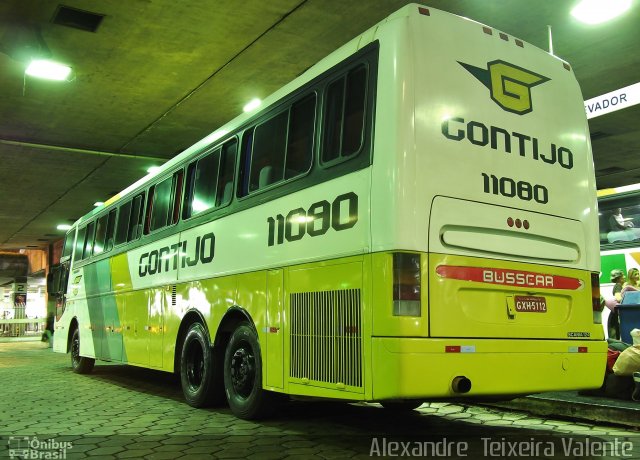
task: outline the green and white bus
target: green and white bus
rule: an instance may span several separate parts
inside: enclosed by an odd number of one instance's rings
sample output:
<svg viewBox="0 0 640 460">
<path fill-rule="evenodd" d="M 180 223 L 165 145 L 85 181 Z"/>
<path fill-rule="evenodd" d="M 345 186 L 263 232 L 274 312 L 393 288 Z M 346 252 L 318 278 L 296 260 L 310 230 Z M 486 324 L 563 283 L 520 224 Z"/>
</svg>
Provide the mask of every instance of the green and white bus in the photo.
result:
<svg viewBox="0 0 640 460">
<path fill-rule="evenodd" d="M 543 391 L 600 387 L 607 349 L 597 315 L 599 262 L 595 179 L 583 98 L 568 63 L 512 36 L 470 20 L 411 3 L 335 51 L 263 102 L 262 108 L 231 121 L 76 222 L 66 238 L 62 261 L 63 310 L 56 323 L 54 351 L 69 352 L 75 372 L 89 372 L 97 359 L 179 373 L 186 402 L 196 407 L 226 401 L 237 416 L 251 419 L 265 415 L 281 394 L 379 403 L 398 409 L 411 409 L 432 398 L 503 398 Z"/>
</svg>

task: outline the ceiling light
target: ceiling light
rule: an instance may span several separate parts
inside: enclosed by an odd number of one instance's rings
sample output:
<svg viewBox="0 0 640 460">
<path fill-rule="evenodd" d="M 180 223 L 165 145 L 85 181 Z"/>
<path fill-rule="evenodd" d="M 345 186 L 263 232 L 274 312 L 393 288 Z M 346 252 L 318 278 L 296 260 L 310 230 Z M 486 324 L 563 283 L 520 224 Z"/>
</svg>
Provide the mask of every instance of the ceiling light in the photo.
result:
<svg viewBox="0 0 640 460">
<path fill-rule="evenodd" d="M 591 25 L 605 22 L 618 16 L 627 11 L 631 7 L 632 0 L 582 0 L 571 10 L 571 15 L 580 21 Z"/>
<path fill-rule="evenodd" d="M 152 166 L 147 169 L 147 173 L 151 174 L 155 173 L 160 170 L 160 167 L 156 166 Z"/>
<path fill-rule="evenodd" d="M 71 229 L 71 225 L 67 224 L 60 224 L 55 227 L 59 230 L 63 230 L 65 231 Z"/>
<path fill-rule="evenodd" d="M 257 108 L 261 105 L 261 100 L 257 98 L 254 98 L 243 107 L 243 111 L 245 112 L 249 112 Z"/>
<path fill-rule="evenodd" d="M 104 202 L 99 201 L 94 203 L 94 207 L 98 207 L 104 205 Z"/>
<path fill-rule="evenodd" d="M 25 74 L 35 77 L 40 78 L 61 81 L 68 81 L 71 74 L 71 67 L 53 61 L 40 59 L 31 61 L 31 62 L 25 71 Z"/>
</svg>

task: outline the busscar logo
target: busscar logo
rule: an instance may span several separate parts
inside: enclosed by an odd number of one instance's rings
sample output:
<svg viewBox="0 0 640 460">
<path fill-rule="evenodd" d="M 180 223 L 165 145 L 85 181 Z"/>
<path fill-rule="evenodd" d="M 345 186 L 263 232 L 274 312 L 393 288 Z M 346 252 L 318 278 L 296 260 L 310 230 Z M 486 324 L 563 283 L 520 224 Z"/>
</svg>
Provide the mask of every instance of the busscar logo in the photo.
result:
<svg viewBox="0 0 640 460">
<path fill-rule="evenodd" d="M 488 88 L 492 98 L 503 110 L 522 115 L 533 111 L 531 95 L 531 88 L 551 80 L 544 76 L 501 60 L 496 60 L 487 63 L 487 69 L 478 67 L 458 61 L 461 65 Z"/>
</svg>

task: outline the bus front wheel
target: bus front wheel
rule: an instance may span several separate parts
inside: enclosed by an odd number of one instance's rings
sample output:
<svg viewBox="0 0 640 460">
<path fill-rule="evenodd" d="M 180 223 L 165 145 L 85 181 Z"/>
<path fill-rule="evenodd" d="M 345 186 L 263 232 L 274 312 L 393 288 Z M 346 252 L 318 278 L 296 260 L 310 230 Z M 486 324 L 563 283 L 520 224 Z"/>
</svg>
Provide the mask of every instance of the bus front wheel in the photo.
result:
<svg viewBox="0 0 640 460">
<path fill-rule="evenodd" d="M 215 365 L 215 356 L 206 331 L 202 324 L 196 322 L 190 326 L 183 343 L 180 362 L 180 369 L 181 385 L 186 402 L 193 407 L 205 407 L 217 403 L 222 393 L 221 388 L 221 379 L 217 377 L 219 366 Z"/>
<path fill-rule="evenodd" d="M 255 330 L 248 322 L 242 322 L 232 334 L 226 349 L 224 361 L 224 386 L 230 408 L 237 417 L 244 419 L 256 419 L 268 416 L 275 407 L 277 395 L 262 388 L 262 365 L 259 344 Z"/>
<path fill-rule="evenodd" d="M 95 359 L 81 356 L 80 353 L 80 335 L 79 330 L 80 329 L 76 328 L 72 335 L 70 350 L 71 358 L 71 362 L 72 368 L 75 373 L 82 374 L 86 374 L 91 372 L 93 368 L 95 363 Z"/>
</svg>

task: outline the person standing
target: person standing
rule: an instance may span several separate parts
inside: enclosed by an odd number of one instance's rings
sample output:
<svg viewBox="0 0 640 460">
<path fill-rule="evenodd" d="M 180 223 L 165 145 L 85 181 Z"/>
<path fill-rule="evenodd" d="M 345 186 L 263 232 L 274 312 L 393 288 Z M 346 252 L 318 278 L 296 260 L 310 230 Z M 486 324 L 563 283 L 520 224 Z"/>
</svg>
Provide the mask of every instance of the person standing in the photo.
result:
<svg viewBox="0 0 640 460">
<path fill-rule="evenodd" d="M 637 268 L 632 268 L 628 270 L 627 277 L 627 282 L 623 286 L 623 292 L 627 287 L 630 290 L 640 290 L 640 270 Z"/>
<path fill-rule="evenodd" d="M 613 269 L 610 274 L 610 278 L 611 282 L 615 283 L 612 290 L 612 294 L 619 304 L 622 300 L 622 293 L 625 282 L 625 276 L 622 270 L 618 269 Z M 609 338 L 619 339 L 620 335 L 620 330 L 617 306 L 617 304 L 609 314 L 607 328 Z"/>
</svg>

